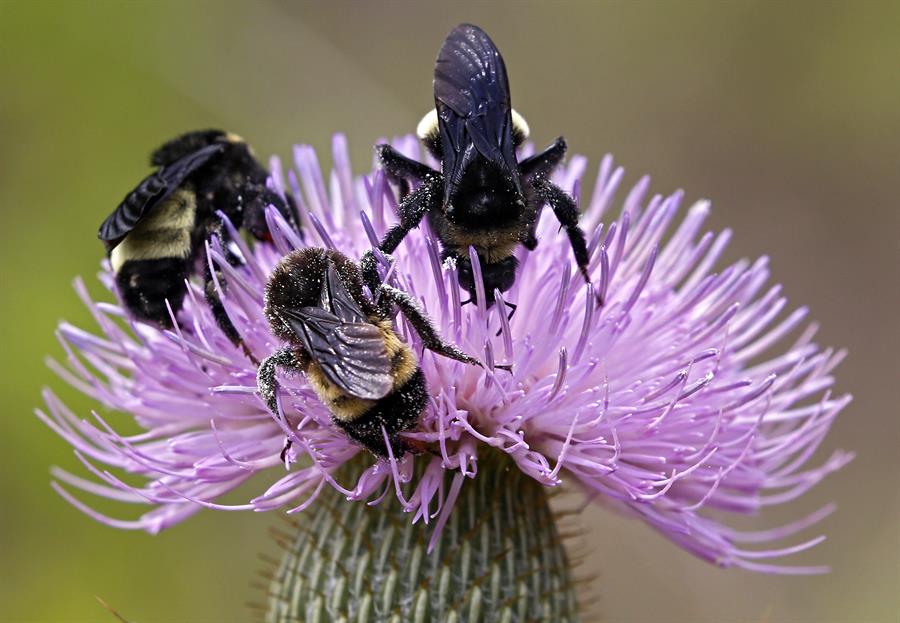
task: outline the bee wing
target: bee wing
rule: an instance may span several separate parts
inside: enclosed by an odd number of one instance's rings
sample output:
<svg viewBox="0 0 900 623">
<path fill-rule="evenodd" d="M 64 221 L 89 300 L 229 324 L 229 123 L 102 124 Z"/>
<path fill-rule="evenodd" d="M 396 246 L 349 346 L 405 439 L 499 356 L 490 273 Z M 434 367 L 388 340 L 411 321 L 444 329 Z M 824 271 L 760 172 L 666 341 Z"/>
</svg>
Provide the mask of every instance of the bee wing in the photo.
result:
<svg viewBox="0 0 900 623">
<path fill-rule="evenodd" d="M 186 156 L 148 176 L 132 191 L 124 199 L 115 210 L 99 227 L 98 237 L 112 247 L 133 229 L 142 218 L 155 206 L 164 200 L 173 192 L 180 187 L 188 176 L 225 148 L 221 143 L 205 147 Z"/>
<path fill-rule="evenodd" d="M 287 310 L 283 312 L 286 321 L 301 342 L 313 361 L 317 363 L 327 379 L 347 394 L 358 398 L 377 400 L 389 394 L 393 388 L 392 367 L 381 330 L 371 323 L 355 322 L 345 322 L 336 315 L 319 307 L 303 307 L 296 310 Z"/>
<path fill-rule="evenodd" d="M 510 93 L 505 64 L 497 48 L 485 32 L 470 23 L 458 26 L 448 35 L 437 57 L 434 74 L 434 92 L 443 152 L 444 202 L 448 202 L 453 190 L 458 186 L 467 167 L 478 153 L 510 176 L 518 191 L 522 191 L 513 142 Z"/>
<path fill-rule="evenodd" d="M 331 312 L 342 321 L 348 323 L 368 323 L 368 317 L 357 302 L 349 292 L 340 277 L 332 261 L 328 260 L 321 291 L 320 300 L 320 307 Z"/>
</svg>

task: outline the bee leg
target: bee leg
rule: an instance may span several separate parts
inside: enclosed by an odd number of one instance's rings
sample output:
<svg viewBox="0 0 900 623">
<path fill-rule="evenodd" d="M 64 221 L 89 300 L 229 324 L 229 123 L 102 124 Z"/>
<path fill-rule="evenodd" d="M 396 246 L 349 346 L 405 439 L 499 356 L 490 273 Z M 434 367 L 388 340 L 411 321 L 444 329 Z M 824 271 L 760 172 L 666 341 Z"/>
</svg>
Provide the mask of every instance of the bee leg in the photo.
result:
<svg viewBox="0 0 900 623">
<path fill-rule="evenodd" d="M 242 351 L 255 365 L 259 363 L 244 341 L 227 314 L 221 299 L 215 286 L 216 279 L 224 291 L 224 277 L 220 271 L 215 272 L 215 281 L 207 265 L 204 275 L 204 293 L 206 301 L 217 325 L 226 337 L 236 346 L 240 347 Z"/>
<path fill-rule="evenodd" d="M 571 244 L 579 270 L 587 284 L 592 283 L 587 269 L 589 259 L 584 231 L 578 226 L 579 211 L 573 198 L 560 188 L 551 182 L 543 181 L 536 186 L 540 195 L 550 206 L 561 225 L 565 229 Z"/>
<path fill-rule="evenodd" d="M 286 438 L 282 449 L 279 455 L 281 461 L 287 468 L 288 466 L 287 454 L 291 448 L 293 443 L 290 438 Z"/>
<path fill-rule="evenodd" d="M 424 347 L 440 355 L 465 363 L 483 367 L 481 362 L 465 353 L 456 346 L 442 340 L 433 324 L 419 304 L 412 296 L 391 286 L 381 285 L 381 294 L 386 300 L 398 306 L 401 312 L 410 322 L 422 340 Z"/>
<path fill-rule="evenodd" d="M 258 186 L 257 194 L 254 208 L 245 208 L 245 214 L 255 212 L 259 221 L 259 231 L 252 232 L 258 239 L 271 240 L 271 236 L 265 216 L 266 207 L 272 204 L 294 231 L 302 236 L 298 208 L 295 200 L 288 189 L 282 198 L 282 196 L 262 182 Z"/>
<path fill-rule="evenodd" d="M 240 347 L 243 352 L 254 365 L 258 364 L 258 360 L 246 345 L 227 313 L 216 286 L 217 281 L 222 292 L 226 292 L 227 284 L 223 274 L 217 269 L 214 274 L 209 259 L 203 262 L 204 268 L 204 296 L 217 325 L 226 337 L 236 346 Z M 222 241 L 226 259 L 233 266 L 243 264 L 242 258 L 229 249 L 228 240 L 221 222 L 217 220 L 209 229 L 209 235 L 216 234 Z"/>
<path fill-rule="evenodd" d="M 510 302 L 504 300 L 504 303 L 510 310 L 507 316 L 507 323 L 511 320 L 517 308 L 517 305 Z M 495 335 L 496 336 L 500 336 L 502 333 L 502 329 L 499 329 Z M 494 367 L 500 367 L 499 365 Z"/>
<path fill-rule="evenodd" d="M 540 176 L 546 177 L 560 164 L 565 156 L 567 149 L 567 145 L 564 137 L 558 137 L 553 143 L 543 151 L 523 160 L 519 164 L 519 170 L 522 177 L 529 178 Z"/>
<path fill-rule="evenodd" d="M 381 251 L 388 254 L 392 253 L 411 230 L 418 227 L 426 213 L 440 204 L 441 198 L 441 180 L 439 175 L 431 175 L 425 181 L 422 186 L 412 193 L 401 202 L 398 207 L 400 214 L 400 222 L 387 231 L 379 247 Z"/>
<path fill-rule="evenodd" d="M 257 383 L 258 391 L 272 414 L 279 417 L 277 401 L 278 385 L 276 374 L 278 367 L 297 369 L 297 362 L 293 352 L 288 349 L 279 349 L 264 360 L 259 366 L 257 373 Z M 287 436 L 279 456 L 282 463 L 288 468 L 287 454 L 292 446 L 292 440 Z"/>
<path fill-rule="evenodd" d="M 374 250 L 370 249 L 362 256 L 360 263 L 360 271 L 362 274 L 363 282 L 368 288 L 372 295 L 373 300 L 380 313 L 384 317 L 391 316 L 391 303 L 381 296 L 382 280 L 378 267 L 381 262 L 376 256 Z M 383 254 L 384 258 L 389 262 L 394 258 L 388 254 Z"/>
<path fill-rule="evenodd" d="M 520 242 L 528 251 L 534 251 L 538 245 L 537 229 L 540 213 L 543 209 L 543 205 L 538 205 L 536 210 L 534 216 L 527 225 L 523 236 Z"/>
<path fill-rule="evenodd" d="M 441 185 L 440 176 L 430 176 L 423 185 L 403 200 L 398 207 L 400 214 L 400 222 L 387 231 L 378 248 L 382 252 L 386 254 L 392 253 L 411 230 L 419 226 L 424 215 L 431 209 L 439 204 L 440 198 L 439 190 Z M 380 301 L 381 281 L 377 268 L 378 262 L 372 251 L 367 251 L 360 262 L 360 269 L 363 275 L 364 282 L 369 288 L 375 298 L 375 304 L 384 311 L 384 307 Z"/>
<path fill-rule="evenodd" d="M 292 217 L 288 220 L 294 225 L 295 229 L 302 239 L 304 238 L 300 217 L 300 212 L 296 201 L 289 188 L 285 192 L 286 209 Z"/>
<path fill-rule="evenodd" d="M 439 173 L 426 165 L 405 156 L 388 144 L 379 144 L 375 148 L 379 160 L 388 179 L 395 183 L 410 180 L 421 183 L 430 175 L 435 175 Z"/>
<path fill-rule="evenodd" d="M 297 368 L 297 363 L 293 352 L 289 349 L 279 349 L 263 360 L 260 364 L 257 371 L 257 388 L 268 408 L 274 415 L 278 415 L 277 395 L 278 389 L 278 383 L 276 377 L 277 369 L 280 367 L 293 370 Z"/>
<path fill-rule="evenodd" d="M 398 197 L 401 202 L 404 199 L 411 193 L 411 188 L 409 180 L 400 178 L 397 183 L 398 185 Z"/>
<path fill-rule="evenodd" d="M 368 287 L 373 296 L 376 296 L 380 289 L 381 285 L 381 277 L 378 271 L 378 260 L 371 249 L 366 251 L 360 260 L 360 270 L 362 274 L 364 284 Z"/>
</svg>

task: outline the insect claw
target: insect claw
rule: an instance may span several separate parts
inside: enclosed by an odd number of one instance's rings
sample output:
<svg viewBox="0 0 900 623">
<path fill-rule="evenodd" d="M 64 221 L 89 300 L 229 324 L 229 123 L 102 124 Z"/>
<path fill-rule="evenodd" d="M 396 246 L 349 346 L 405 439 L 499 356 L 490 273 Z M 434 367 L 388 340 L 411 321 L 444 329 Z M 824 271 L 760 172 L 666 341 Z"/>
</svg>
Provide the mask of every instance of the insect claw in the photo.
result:
<svg viewBox="0 0 900 623">
<path fill-rule="evenodd" d="M 281 461 L 284 465 L 286 470 L 290 470 L 290 464 L 287 455 L 288 452 L 292 446 L 293 443 L 291 439 L 285 437 L 285 442 L 282 450 L 279 455 Z"/>
</svg>

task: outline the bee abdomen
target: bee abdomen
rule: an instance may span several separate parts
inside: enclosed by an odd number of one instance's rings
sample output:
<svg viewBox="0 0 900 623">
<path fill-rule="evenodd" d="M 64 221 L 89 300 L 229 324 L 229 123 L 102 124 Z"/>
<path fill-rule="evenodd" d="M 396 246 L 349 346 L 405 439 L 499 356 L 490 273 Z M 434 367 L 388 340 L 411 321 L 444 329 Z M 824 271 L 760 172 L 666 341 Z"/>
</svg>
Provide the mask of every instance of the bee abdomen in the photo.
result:
<svg viewBox="0 0 900 623">
<path fill-rule="evenodd" d="M 344 421 L 335 416 L 333 420 L 335 424 L 344 430 L 348 436 L 365 447 L 375 455 L 383 457 L 387 456 L 383 430 L 387 433 L 388 439 L 395 457 L 401 456 L 406 449 L 398 433 L 414 428 L 427 403 L 427 391 L 424 375 L 421 369 L 417 368 L 405 383 L 383 399 L 379 400 L 370 409 L 351 421 Z"/>
<path fill-rule="evenodd" d="M 110 259 L 113 270 L 118 274 L 125 262 L 137 260 L 151 260 L 169 258 L 187 259 L 191 253 L 191 234 L 196 220 L 196 196 L 191 190 L 180 189 L 158 206 L 146 217 L 140 221 L 110 253 Z"/>
<path fill-rule="evenodd" d="M 192 249 L 191 235 L 196 217 L 196 197 L 190 189 L 180 189 L 139 222 L 110 253 L 110 261 L 116 276 L 116 282 L 125 305 L 134 316 L 166 326 L 171 325 L 171 319 L 166 303 L 167 299 L 174 313 L 180 309 L 185 293 L 185 280 L 188 275 L 188 262 Z"/>
<path fill-rule="evenodd" d="M 126 260 L 116 272 L 116 283 L 123 302 L 134 317 L 154 322 L 165 327 L 171 327 L 171 318 L 166 304 L 167 300 L 173 312 L 177 312 L 181 307 L 186 291 L 185 280 L 188 276 L 188 262 L 181 258 L 159 258 L 143 260 Z"/>
</svg>

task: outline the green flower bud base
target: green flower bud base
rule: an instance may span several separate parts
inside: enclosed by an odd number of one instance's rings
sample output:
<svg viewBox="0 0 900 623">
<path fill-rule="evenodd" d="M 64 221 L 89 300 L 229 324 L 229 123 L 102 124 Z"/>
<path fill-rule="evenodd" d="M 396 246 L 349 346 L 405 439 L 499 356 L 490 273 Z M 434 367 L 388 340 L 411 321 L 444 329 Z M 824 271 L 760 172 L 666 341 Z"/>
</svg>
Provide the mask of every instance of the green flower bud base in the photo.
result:
<svg viewBox="0 0 900 623">
<path fill-rule="evenodd" d="M 312 507 L 299 515 L 294 524 L 297 534 L 286 546 L 282 559 L 270 582 L 266 621 L 270 623 L 382 622 L 407 623 L 543 622 L 574 623 L 579 620 L 571 570 L 544 487 L 520 472 L 507 457 L 493 455 L 479 461 L 478 477 L 466 480 L 433 552 L 426 553 L 435 522 L 413 524 L 392 493 L 376 506 L 346 500 L 334 490 L 324 491 Z"/>
</svg>

